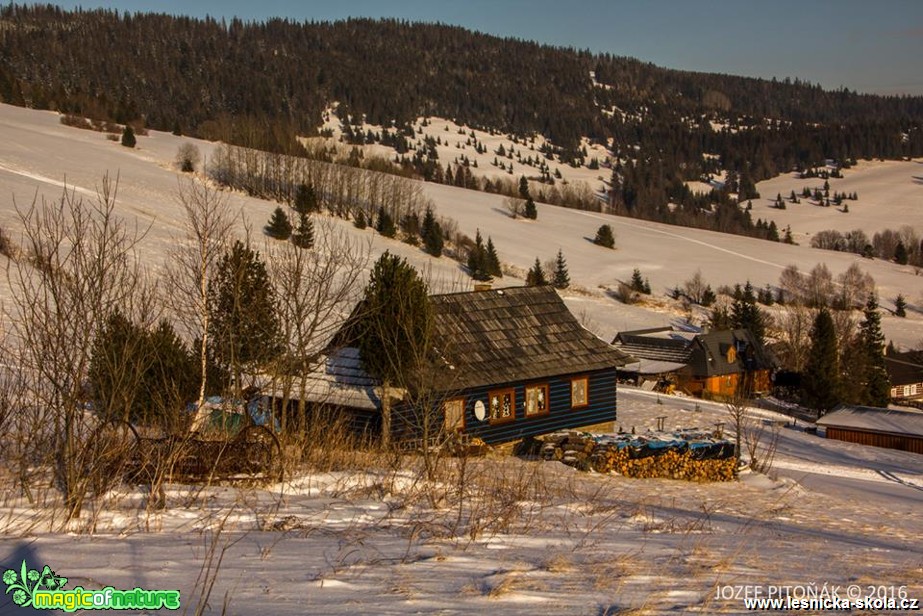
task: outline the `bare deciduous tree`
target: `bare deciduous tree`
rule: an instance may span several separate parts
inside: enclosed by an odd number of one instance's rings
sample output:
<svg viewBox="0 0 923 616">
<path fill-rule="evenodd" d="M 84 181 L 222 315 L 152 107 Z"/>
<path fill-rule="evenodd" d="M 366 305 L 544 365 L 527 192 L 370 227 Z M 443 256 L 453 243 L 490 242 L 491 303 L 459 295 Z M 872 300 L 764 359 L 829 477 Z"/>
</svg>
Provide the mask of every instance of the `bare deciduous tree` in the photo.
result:
<svg viewBox="0 0 923 616">
<path fill-rule="evenodd" d="M 697 270 L 693 276 L 683 284 L 683 289 L 685 293 L 693 303 L 701 304 L 704 298 L 709 285 L 704 280 L 701 270 Z"/>
<path fill-rule="evenodd" d="M 201 155 L 198 148 L 190 142 L 186 142 L 179 146 L 176 156 L 175 163 L 178 168 L 182 171 L 188 173 L 194 172 L 199 165 L 201 160 Z"/>
<path fill-rule="evenodd" d="M 503 205 L 505 209 L 513 219 L 516 219 L 524 214 L 525 208 L 525 200 L 520 198 L 510 196 L 503 200 Z"/>
<path fill-rule="evenodd" d="M 170 306 L 183 324 L 191 338 L 198 340 L 201 377 L 198 405 L 199 409 L 203 408 L 206 396 L 209 359 L 209 327 L 211 320 L 208 287 L 218 261 L 224 253 L 234 225 L 235 215 L 229 210 L 226 196 L 208 184 L 192 180 L 180 182 L 177 198 L 186 218 L 185 237 L 178 248 L 171 253 L 167 270 L 170 290 L 166 298 Z"/>
<path fill-rule="evenodd" d="M 809 274 L 806 281 L 806 301 L 808 305 L 813 307 L 826 306 L 830 304 L 830 300 L 834 295 L 834 288 L 832 275 L 826 265 L 822 263 L 816 265 Z"/>
<path fill-rule="evenodd" d="M 315 231 L 315 244 L 311 250 L 301 249 L 290 243 L 270 243 L 266 249 L 269 272 L 276 294 L 285 350 L 273 371 L 282 394 L 282 406 L 286 409 L 294 394 L 298 400 L 298 416 L 304 418 L 309 376 L 330 349 L 331 338 L 358 300 L 371 249 L 371 240 L 354 240 L 328 219 L 319 219 Z M 285 431 L 286 413 L 282 414 L 283 431 Z"/>
<path fill-rule="evenodd" d="M 839 307 L 848 310 L 863 306 L 867 297 L 875 291 L 875 282 L 873 277 L 869 274 L 861 269 L 858 264 L 854 263 L 849 266 L 849 268 L 837 278 L 840 288 L 840 292 Z"/>
<path fill-rule="evenodd" d="M 806 281 L 796 265 L 793 264 L 786 267 L 780 275 L 779 286 L 782 292 L 782 297 L 785 303 L 803 303 L 806 295 Z"/>
<path fill-rule="evenodd" d="M 115 213 L 117 183 L 104 176 L 95 199 L 89 203 L 67 188 L 58 201 L 34 203 L 26 209 L 16 208 L 23 230 L 21 257 L 10 264 L 8 276 L 12 292 L 11 306 L 7 313 L 18 350 L 17 358 L 30 402 L 41 411 L 41 426 L 47 433 L 56 484 L 64 496 L 66 520 L 79 516 L 93 475 L 92 466 L 99 452 L 93 451 L 93 434 L 97 421 L 87 407 L 88 393 L 85 389 L 94 339 L 109 316 L 117 309 L 128 311 L 135 306 L 141 275 L 140 262 L 136 248 L 145 231 L 126 225 Z"/>
<path fill-rule="evenodd" d="M 810 333 L 815 317 L 815 311 L 799 303 L 789 303 L 778 316 L 774 330 L 773 337 L 779 342 L 775 352 L 782 365 L 797 372 L 803 371 L 807 359 L 808 351 L 810 347 Z"/>
</svg>

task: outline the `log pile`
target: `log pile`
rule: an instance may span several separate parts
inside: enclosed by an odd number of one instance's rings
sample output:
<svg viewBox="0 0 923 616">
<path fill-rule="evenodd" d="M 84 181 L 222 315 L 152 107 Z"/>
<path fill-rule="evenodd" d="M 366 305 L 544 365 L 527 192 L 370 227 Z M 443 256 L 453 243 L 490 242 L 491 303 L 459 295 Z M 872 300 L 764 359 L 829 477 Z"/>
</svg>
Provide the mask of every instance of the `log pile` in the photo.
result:
<svg viewBox="0 0 923 616">
<path fill-rule="evenodd" d="M 702 482 L 734 480 L 737 469 L 733 444 L 708 433 L 695 431 L 684 431 L 673 433 L 649 433 L 638 436 L 625 434 L 613 435 L 595 435 L 579 432 L 569 431 L 550 434 L 542 437 L 541 456 L 547 460 L 557 460 L 582 470 L 592 470 L 603 473 L 614 472 L 631 478 L 665 478 Z"/>
</svg>

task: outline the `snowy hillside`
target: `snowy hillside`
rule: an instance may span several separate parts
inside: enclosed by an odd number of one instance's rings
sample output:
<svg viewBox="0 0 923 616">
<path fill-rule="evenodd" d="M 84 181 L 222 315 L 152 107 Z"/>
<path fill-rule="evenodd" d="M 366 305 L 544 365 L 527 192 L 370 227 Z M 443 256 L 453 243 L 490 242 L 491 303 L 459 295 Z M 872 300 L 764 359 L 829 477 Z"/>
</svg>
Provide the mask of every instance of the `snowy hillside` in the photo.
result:
<svg viewBox="0 0 923 616">
<path fill-rule="evenodd" d="M 664 325 L 679 317 L 689 316 L 666 295 L 699 270 L 713 287 L 750 281 L 758 288 L 776 284 L 784 267 L 795 263 L 803 273 L 824 262 L 835 278 L 855 262 L 877 280 L 882 307 L 891 308 L 898 293 L 902 293 L 911 305 L 906 320 L 883 314 L 884 334 L 900 346 L 915 347 L 923 337 L 923 280 L 914 268 L 852 255 L 656 223 L 538 204 L 538 220 L 511 219 L 500 196 L 431 183 L 421 184 L 439 214 L 457 220 L 461 231 L 473 237 L 476 230 L 492 238 L 509 274 L 496 284 L 518 286 L 537 257 L 544 263 L 563 250 L 574 287 L 564 295 L 572 309 L 594 332 L 609 341 L 620 330 Z M 92 196 L 105 173 L 119 178 L 119 211 L 149 229 L 141 247 L 149 265 L 160 266 L 181 229 L 182 217 L 176 198 L 178 183 L 186 180 L 173 163 L 179 146 L 188 142 L 195 143 L 207 160 L 216 145 L 154 131 L 139 140 L 137 149 L 127 149 L 95 132 L 60 125 L 58 114 L 0 105 L 0 173 L 4 189 L 0 197 L 0 227 L 15 235 L 17 226 L 13 203 L 23 208 L 35 198 L 58 199 L 65 183 L 83 195 Z M 390 249 L 428 271 L 434 291 L 467 289 L 470 281 L 459 264 L 447 258 L 433 259 L 408 244 L 382 238 L 370 230 L 359 231 L 346 221 L 332 220 L 337 227 L 372 241 L 375 253 Z M 630 306 L 620 303 L 605 293 L 630 278 L 634 267 L 650 280 L 655 302 Z M 228 205 L 243 212 L 253 233 L 258 236 L 276 204 L 232 192 Z M 615 232 L 616 250 L 608 250 L 591 242 L 601 224 L 609 224 Z M 862 195 L 873 192 L 877 175 L 856 171 L 856 177 L 866 177 L 865 183 L 851 186 Z M 876 206 L 890 212 L 893 202 L 885 201 Z M 902 216 L 907 207 L 897 205 L 894 216 Z M 877 167 L 887 172 L 891 165 Z"/>
</svg>

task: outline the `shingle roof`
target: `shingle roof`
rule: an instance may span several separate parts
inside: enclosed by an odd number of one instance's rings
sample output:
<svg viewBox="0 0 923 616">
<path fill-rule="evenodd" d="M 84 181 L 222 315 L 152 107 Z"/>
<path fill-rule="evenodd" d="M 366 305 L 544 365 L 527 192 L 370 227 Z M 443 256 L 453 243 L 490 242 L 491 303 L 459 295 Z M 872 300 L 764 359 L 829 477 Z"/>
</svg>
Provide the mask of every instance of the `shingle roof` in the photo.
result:
<svg viewBox="0 0 923 616">
<path fill-rule="evenodd" d="M 488 385 L 545 378 L 551 376 L 587 372 L 624 365 L 632 358 L 606 343 L 581 326 L 552 287 L 518 287 L 432 296 L 437 343 L 440 353 L 457 372 L 452 386 L 459 389 L 481 385 Z"/>
<path fill-rule="evenodd" d="M 690 360 L 691 344 L 688 335 L 683 335 L 668 328 L 654 328 L 656 329 L 639 330 L 619 333 L 613 341 L 613 345 L 636 358 L 685 364 Z"/>
<path fill-rule="evenodd" d="M 725 330 L 702 333 L 679 332 L 670 327 L 620 332 L 612 343 L 620 350 L 638 358 L 652 361 L 678 363 L 690 366 L 693 376 L 705 377 L 772 368 L 772 359 L 766 350 L 747 329 Z M 736 357 L 734 362 L 727 362 L 728 348 L 734 348 Z"/>
<path fill-rule="evenodd" d="M 706 377 L 773 368 L 771 358 L 749 330 L 744 329 L 714 331 L 698 335 L 693 343 L 698 346 L 701 351 L 692 353 L 690 365 L 694 375 Z M 734 362 L 727 362 L 729 348 L 735 349 Z"/>
<path fill-rule="evenodd" d="M 905 353 L 893 352 L 885 356 L 885 366 L 889 376 L 892 386 L 907 385 L 923 382 L 923 352 L 915 351 Z"/>
<path fill-rule="evenodd" d="M 840 405 L 825 415 L 816 422 L 818 426 L 831 427 L 838 427 L 893 434 L 910 435 L 923 437 L 923 412 L 916 412 L 860 406 Z"/>
</svg>

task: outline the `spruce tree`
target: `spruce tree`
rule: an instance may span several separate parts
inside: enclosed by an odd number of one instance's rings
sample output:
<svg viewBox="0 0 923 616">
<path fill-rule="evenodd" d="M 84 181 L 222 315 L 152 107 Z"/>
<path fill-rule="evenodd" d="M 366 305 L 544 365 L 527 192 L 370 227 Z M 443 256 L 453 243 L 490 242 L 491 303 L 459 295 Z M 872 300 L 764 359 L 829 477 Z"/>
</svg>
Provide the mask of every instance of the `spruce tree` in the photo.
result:
<svg viewBox="0 0 923 616">
<path fill-rule="evenodd" d="M 121 145 L 130 148 L 134 148 L 136 145 L 136 139 L 135 134 L 133 129 L 130 125 L 126 125 L 123 131 L 121 138 Z"/>
<path fill-rule="evenodd" d="M 534 201 L 530 195 L 526 200 L 523 213 L 524 217 L 529 219 L 536 220 L 537 218 L 537 209 Z"/>
<path fill-rule="evenodd" d="M 292 226 L 287 215 L 280 205 L 274 211 L 268 223 L 264 228 L 265 234 L 275 239 L 286 240 L 292 235 Z"/>
<path fill-rule="evenodd" d="M 520 179 L 518 189 L 520 197 L 524 199 L 528 199 L 530 195 L 529 187 L 527 178 L 523 175 Z"/>
<path fill-rule="evenodd" d="M 431 208 L 427 206 L 421 226 L 421 234 L 424 246 L 424 250 L 429 254 L 435 257 L 440 257 L 444 246 L 444 241 L 441 227 L 437 221 Z"/>
<path fill-rule="evenodd" d="M 896 264 L 906 265 L 908 262 L 908 252 L 905 245 L 902 241 L 898 241 L 894 254 L 894 260 Z"/>
<path fill-rule="evenodd" d="M 399 384 L 406 385 L 423 354 L 418 345 L 425 342 L 432 317 L 426 285 L 415 269 L 402 258 L 387 251 L 374 264 L 365 292 L 355 337 L 360 350 L 363 366 L 369 374 L 389 385 Z"/>
<path fill-rule="evenodd" d="M 480 281 L 489 281 L 491 276 L 487 268 L 487 253 L 483 243 L 482 237 L 478 228 L 476 235 L 475 245 L 469 252 L 467 261 L 467 265 L 469 272 L 473 279 Z"/>
<path fill-rule="evenodd" d="M 209 334 L 214 343 L 215 357 L 219 366 L 231 375 L 236 395 L 240 395 L 243 371 L 261 367 L 276 356 L 281 350 L 281 327 L 275 307 L 275 298 L 266 267 L 258 252 L 238 240 L 233 246 L 218 262 L 214 276 L 208 286 L 208 301 L 211 317 L 209 324 Z"/>
<path fill-rule="evenodd" d="M 742 291 L 739 285 L 735 285 L 735 298 L 731 310 L 732 322 L 735 328 L 741 328 L 748 329 L 761 344 L 765 341 L 766 317 L 757 304 L 752 284 L 748 280 Z"/>
<path fill-rule="evenodd" d="M 704 307 L 708 307 L 714 304 L 717 300 L 717 296 L 713 289 L 712 289 L 710 285 L 707 285 L 702 293 L 700 304 Z"/>
<path fill-rule="evenodd" d="M 360 229 L 364 229 L 367 227 L 367 223 L 365 215 L 363 210 L 359 209 L 356 213 L 353 223 L 356 228 Z"/>
<path fill-rule="evenodd" d="M 559 249 L 556 259 L 552 280 L 552 285 L 558 289 L 564 289 L 568 288 L 570 284 L 570 280 L 566 262 L 561 249 Z"/>
<path fill-rule="evenodd" d="M 881 317 L 878 311 L 877 299 L 873 293 L 869 297 L 864 310 L 864 320 L 860 323 L 858 335 L 860 343 L 865 359 L 865 395 L 862 403 L 872 406 L 887 407 L 890 397 L 890 383 L 884 360 L 885 339 L 881 330 Z"/>
<path fill-rule="evenodd" d="M 312 185 L 301 183 L 297 187 L 293 205 L 293 209 L 299 213 L 313 213 L 320 210 L 320 206 L 315 189 Z"/>
<path fill-rule="evenodd" d="M 903 318 L 906 317 L 906 300 L 902 294 L 898 294 L 894 302 L 895 306 L 895 310 L 894 312 L 895 316 Z"/>
<path fill-rule="evenodd" d="M 610 225 L 604 224 L 598 228 L 594 241 L 595 244 L 608 248 L 614 248 L 615 240 L 613 231 Z"/>
<path fill-rule="evenodd" d="M 497 252 L 491 238 L 489 236 L 488 238 L 485 255 L 485 268 L 488 274 L 495 278 L 501 278 L 503 274 Z"/>
<path fill-rule="evenodd" d="M 403 259 L 386 251 L 378 260 L 373 267 L 357 319 L 351 326 L 351 343 L 358 346 L 363 367 L 369 374 L 380 381 L 384 392 L 381 408 L 382 446 L 388 447 L 391 435 L 391 397 L 387 391 L 394 385 L 415 394 L 420 392 L 421 367 L 429 355 L 433 317 L 426 284 L 414 268 Z"/>
<path fill-rule="evenodd" d="M 384 206 L 379 207 L 375 228 L 377 232 L 386 237 L 393 238 L 396 234 L 397 230 L 393 219 L 390 214 Z"/>
<path fill-rule="evenodd" d="M 633 271 L 632 277 L 629 285 L 632 290 L 641 293 L 649 293 L 649 286 L 645 282 L 643 278 L 639 269 L 635 268 Z"/>
<path fill-rule="evenodd" d="M 805 368 L 802 375 L 802 404 L 817 411 L 820 417 L 841 401 L 838 354 L 835 327 L 829 310 L 823 305 L 816 316 L 810 335 L 812 341 Z"/>
<path fill-rule="evenodd" d="M 299 215 L 299 222 L 298 226 L 291 235 L 291 241 L 296 247 L 304 249 L 312 248 L 314 244 L 314 228 L 313 223 L 309 215 L 302 211 Z"/>
<path fill-rule="evenodd" d="M 543 286 L 548 284 L 544 271 L 538 258 L 537 257 L 532 268 L 528 271 L 526 279 L 526 286 Z"/>
</svg>

